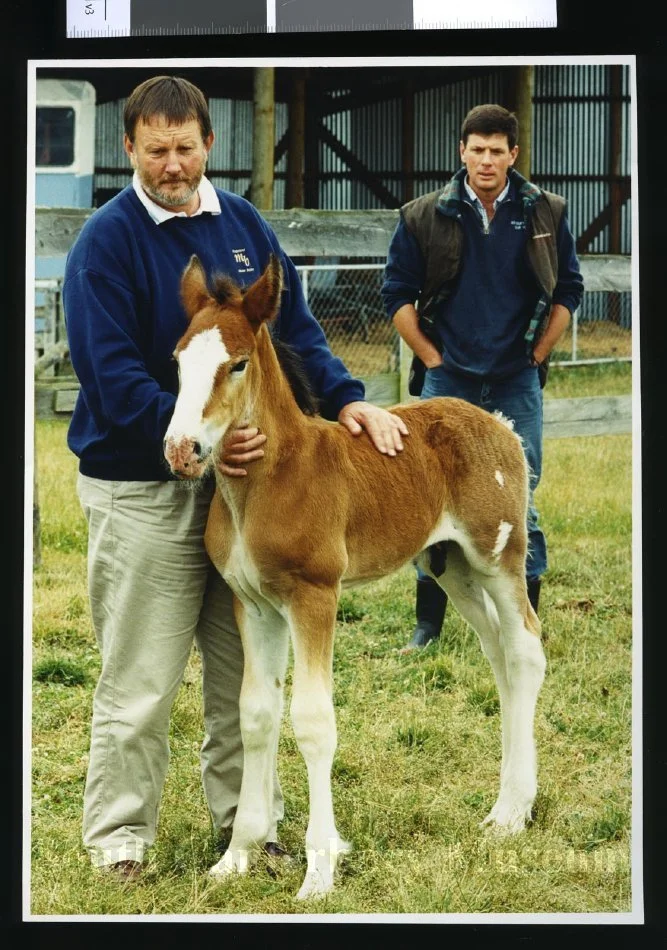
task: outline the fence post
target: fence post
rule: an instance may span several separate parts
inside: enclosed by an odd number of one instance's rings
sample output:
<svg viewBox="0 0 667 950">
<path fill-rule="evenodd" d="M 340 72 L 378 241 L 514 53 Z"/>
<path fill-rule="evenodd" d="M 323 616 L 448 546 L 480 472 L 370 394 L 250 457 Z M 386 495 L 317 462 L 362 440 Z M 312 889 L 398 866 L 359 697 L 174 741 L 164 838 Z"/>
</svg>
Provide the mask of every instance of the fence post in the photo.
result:
<svg viewBox="0 0 667 950">
<path fill-rule="evenodd" d="M 304 207 L 304 164 L 306 81 L 306 70 L 297 70 L 293 76 L 291 82 L 288 107 L 289 113 L 289 140 L 287 156 L 287 172 L 285 208 Z"/>
<path fill-rule="evenodd" d="M 409 374 L 413 355 L 412 351 L 405 342 L 402 337 L 399 337 L 399 401 L 402 403 L 410 400 L 410 396 L 408 388 L 409 380 Z"/>
<path fill-rule="evenodd" d="M 256 67 L 254 72 L 253 113 L 253 146 L 251 188 L 251 201 L 258 209 L 269 210 L 273 208 L 275 129 L 274 67 Z"/>
<path fill-rule="evenodd" d="M 36 428 L 35 426 L 33 457 L 33 569 L 41 566 L 41 523 L 38 492 L 37 465 Z"/>
<path fill-rule="evenodd" d="M 520 149 L 515 165 L 516 169 L 526 178 L 530 178 L 531 170 L 531 135 L 533 112 L 532 102 L 534 87 L 534 66 L 519 66 L 515 68 L 514 100 L 514 107 L 518 119 L 520 134 Z"/>
</svg>

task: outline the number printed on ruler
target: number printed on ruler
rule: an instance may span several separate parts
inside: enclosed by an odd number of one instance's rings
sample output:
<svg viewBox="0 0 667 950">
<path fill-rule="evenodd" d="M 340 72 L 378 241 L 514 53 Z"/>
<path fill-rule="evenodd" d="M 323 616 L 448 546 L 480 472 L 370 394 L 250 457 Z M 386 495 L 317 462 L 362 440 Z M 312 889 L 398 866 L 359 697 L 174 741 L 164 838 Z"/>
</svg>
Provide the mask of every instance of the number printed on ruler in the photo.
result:
<svg viewBox="0 0 667 950">
<path fill-rule="evenodd" d="M 329 30 L 332 24 L 341 29 L 407 28 L 422 29 L 557 26 L 557 0 L 506 0 L 500 8 L 497 0 L 476 0 L 473 8 L 462 7 L 459 0 L 339 0 L 334 4 L 327 0 L 254 0 L 255 5 L 250 12 L 248 1 L 228 0 L 161 0 L 136 0 L 135 22 L 133 27 L 131 15 L 132 0 L 67 0 L 67 37 L 119 37 L 142 33 L 166 32 L 171 35 L 181 32 L 206 32 L 211 33 L 298 30 Z"/>
<path fill-rule="evenodd" d="M 67 0 L 67 34 L 69 38 L 89 35 L 130 36 L 130 30 L 131 0 Z"/>
</svg>

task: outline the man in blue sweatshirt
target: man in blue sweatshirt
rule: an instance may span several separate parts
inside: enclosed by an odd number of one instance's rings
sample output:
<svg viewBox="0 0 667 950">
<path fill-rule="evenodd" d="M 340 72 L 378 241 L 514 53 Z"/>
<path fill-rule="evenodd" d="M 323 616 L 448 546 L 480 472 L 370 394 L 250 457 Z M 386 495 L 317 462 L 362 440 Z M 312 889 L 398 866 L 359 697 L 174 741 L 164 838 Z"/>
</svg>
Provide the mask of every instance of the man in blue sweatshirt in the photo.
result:
<svg viewBox="0 0 667 950">
<path fill-rule="evenodd" d="M 223 272 L 247 286 L 260 276 L 273 252 L 281 259 L 285 282 L 282 304 L 272 332 L 299 352 L 324 416 L 344 424 L 355 437 L 366 431 L 378 450 L 394 457 L 401 450 L 405 427 L 399 418 L 364 401 L 364 388 L 331 353 L 318 323 L 308 309 L 295 268 L 282 251 L 272 230 L 248 201 L 214 187 L 203 175 L 214 135 L 205 98 L 199 89 L 180 77 L 155 77 L 137 87 L 126 102 L 124 147 L 135 170 L 133 183 L 89 218 L 67 259 L 63 295 L 71 360 L 81 386 L 68 434 L 68 444 L 79 459 L 78 491 L 89 528 L 89 593 L 93 623 L 103 664 L 94 699 L 90 757 L 84 798 L 83 839 L 94 864 L 127 881 L 139 875 L 146 849 L 153 843 L 169 755 L 168 736 L 170 713 L 194 640 L 202 661 L 205 735 L 201 753 L 202 781 L 215 830 L 223 833 L 232 826 L 244 765 L 238 706 L 243 666 L 242 648 L 233 615 L 231 594 L 205 554 L 203 536 L 214 482 L 198 493 L 170 477 L 161 447 L 178 392 L 177 368 L 171 353 L 187 325 L 179 294 L 181 274 L 195 252 L 210 275 Z M 261 464 L 263 436 L 249 421 L 228 439 L 218 467 L 230 477 L 244 477 L 248 463 Z M 284 811 L 278 775 L 274 776 L 273 825 L 265 848 L 271 856 L 285 855 L 276 841 L 277 824 Z"/>
<path fill-rule="evenodd" d="M 499 105 L 489 104 L 472 108 L 462 123 L 460 150 L 463 167 L 444 188 L 403 205 L 389 250 L 382 292 L 387 312 L 404 340 L 415 354 L 410 392 L 421 397 L 454 396 L 507 416 L 522 439 L 531 472 L 531 497 L 528 518 L 529 549 L 526 568 L 529 598 L 537 611 L 542 576 L 547 566 L 546 543 L 532 499 L 542 468 L 542 392 L 550 354 L 579 304 L 584 289 L 563 199 L 528 182 L 512 168 L 518 154 L 518 124 L 515 116 Z M 436 583 L 420 572 L 417 577 L 416 626 L 406 650 L 422 647 L 440 635 L 447 603 L 446 595 Z"/>
</svg>

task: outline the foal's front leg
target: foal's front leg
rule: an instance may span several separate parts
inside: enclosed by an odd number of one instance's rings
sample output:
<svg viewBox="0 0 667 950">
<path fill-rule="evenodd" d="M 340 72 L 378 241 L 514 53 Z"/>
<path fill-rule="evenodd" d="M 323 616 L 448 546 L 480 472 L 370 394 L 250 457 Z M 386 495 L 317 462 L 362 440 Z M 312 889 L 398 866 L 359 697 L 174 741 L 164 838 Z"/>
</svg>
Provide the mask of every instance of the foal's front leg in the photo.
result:
<svg viewBox="0 0 667 950">
<path fill-rule="evenodd" d="M 245 872 L 257 857 L 272 830 L 272 813 L 277 746 L 283 705 L 283 692 L 288 655 L 289 639 L 288 627 L 280 614 L 258 597 L 261 610 L 253 605 L 245 607 L 235 598 L 235 611 L 241 634 L 244 652 L 244 671 L 240 699 L 240 721 L 244 752 L 244 763 L 241 790 L 230 843 L 223 857 L 209 872 L 216 877 L 235 872 Z"/>
<path fill-rule="evenodd" d="M 292 693 L 291 714 L 295 736 L 307 767 L 309 787 L 309 820 L 306 836 L 307 872 L 297 897 L 301 899 L 324 895 L 333 888 L 334 876 L 340 856 L 351 850 L 351 846 L 340 838 L 335 824 L 331 784 L 331 771 L 336 745 L 336 727 L 332 696 L 332 668 L 334 631 L 338 591 L 303 583 L 294 591 L 289 606 L 289 621 L 294 653 L 294 676 Z"/>
</svg>

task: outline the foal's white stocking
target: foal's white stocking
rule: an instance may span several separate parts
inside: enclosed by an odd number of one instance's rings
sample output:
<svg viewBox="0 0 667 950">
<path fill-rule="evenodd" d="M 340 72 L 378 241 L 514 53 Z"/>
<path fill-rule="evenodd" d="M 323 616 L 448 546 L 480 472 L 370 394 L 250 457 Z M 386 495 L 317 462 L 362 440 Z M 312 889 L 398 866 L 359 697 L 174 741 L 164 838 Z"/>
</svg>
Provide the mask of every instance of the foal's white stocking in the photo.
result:
<svg viewBox="0 0 667 950">
<path fill-rule="evenodd" d="M 277 745 L 282 712 L 283 690 L 288 654 L 289 637 L 287 625 L 277 612 L 266 606 L 258 617 L 254 607 L 242 612 L 239 625 L 241 629 L 244 651 L 244 673 L 240 701 L 240 719 L 244 750 L 244 764 L 240 796 L 229 847 L 219 862 L 209 871 L 210 875 L 221 876 L 235 872 L 244 873 L 255 860 L 267 838 L 271 825 Z"/>
</svg>

